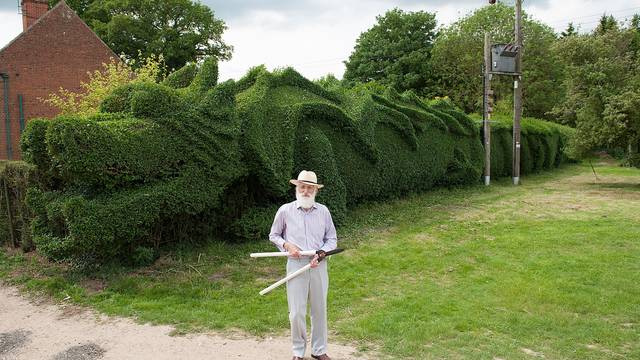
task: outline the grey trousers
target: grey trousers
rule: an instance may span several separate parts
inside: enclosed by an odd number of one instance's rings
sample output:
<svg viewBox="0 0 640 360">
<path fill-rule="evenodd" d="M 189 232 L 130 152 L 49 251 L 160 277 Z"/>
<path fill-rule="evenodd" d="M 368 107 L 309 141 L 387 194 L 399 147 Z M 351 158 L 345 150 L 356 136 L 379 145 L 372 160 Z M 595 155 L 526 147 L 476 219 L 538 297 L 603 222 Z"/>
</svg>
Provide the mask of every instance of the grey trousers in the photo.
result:
<svg viewBox="0 0 640 360">
<path fill-rule="evenodd" d="M 306 326 L 307 300 L 310 299 L 311 311 L 311 347 L 313 356 L 327 353 L 328 336 L 327 315 L 327 304 L 328 282 L 327 261 L 321 261 L 319 266 L 306 272 L 287 282 L 287 293 L 291 331 L 293 356 L 304 357 L 307 339 Z M 310 263 L 311 258 L 303 258 L 297 259 L 289 258 L 287 264 L 287 275 Z"/>
</svg>

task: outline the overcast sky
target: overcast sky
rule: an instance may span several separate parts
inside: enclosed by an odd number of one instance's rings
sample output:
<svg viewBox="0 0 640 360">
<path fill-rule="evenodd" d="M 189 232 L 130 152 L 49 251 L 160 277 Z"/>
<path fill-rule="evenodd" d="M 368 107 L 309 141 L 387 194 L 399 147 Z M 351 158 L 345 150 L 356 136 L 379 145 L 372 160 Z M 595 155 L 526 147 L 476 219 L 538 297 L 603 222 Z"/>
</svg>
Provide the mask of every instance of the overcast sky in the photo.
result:
<svg viewBox="0 0 640 360">
<path fill-rule="evenodd" d="M 202 0 L 201 2 L 213 9 L 216 17 L 223 19 L 229 28 L 224 34 L 224 41 L 234 47 L 233 58 L 220 64 L 220 80 L 242 77 L 250 67 L 265 64 L 270 70 L 277 67 L 292 66 L 309 79 L 315 79 L 330 73 L 341 79 L 344 70 L 343 61 L 348 58 L 359 35 L 375 24 L 375 17 L 395 7 L 408 11 L 422 10 L 435 13 L 439 26 L 446 26 L 476 9 L 487 4 L 487 0 L 464 0 L 452 1 L 430 0 L 396 0 L 392 1 L 372 0 L 365 1 L 359 0 Z M 559 32 L 565 29 L 568 22 L 573 22 L 582 31 L 589 31 L 595 27 L 600 16 L 604 13 L 613 15 L 620 20 L 629 18 L 635 13 L 640 13 L 640 0 L 523 0 L 523 9 L 535 19 L 545 23 Z M 18 13 L 18 0 L 0 0 L 0 49 L 22 31 L 21 17 Z M 503 0 L 506 4 L 513 5 L 515 0 Z"/>
</svg>

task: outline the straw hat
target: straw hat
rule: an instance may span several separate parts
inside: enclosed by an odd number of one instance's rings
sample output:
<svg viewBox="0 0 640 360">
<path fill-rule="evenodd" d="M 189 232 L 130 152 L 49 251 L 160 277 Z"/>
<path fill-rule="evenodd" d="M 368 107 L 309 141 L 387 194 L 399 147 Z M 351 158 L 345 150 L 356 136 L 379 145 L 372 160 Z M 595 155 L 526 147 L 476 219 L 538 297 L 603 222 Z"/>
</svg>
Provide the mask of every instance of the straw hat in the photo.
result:
<svg viewBox="0 0 640 360">
<path fill-rule="evenodd" d="M 291 178 L 290 183 L 296 185 L 301 184 L 305 184 L 314 186 L 318 188 L 319 189 L 323 187 L 325 185 L 319 184 L 317 182 L 317 178 L 316 174 L 312 171 L 310 171 L 302 170 L 299 174 L 297 180 L 296 179 L 292 179 Z"/>
</svg>

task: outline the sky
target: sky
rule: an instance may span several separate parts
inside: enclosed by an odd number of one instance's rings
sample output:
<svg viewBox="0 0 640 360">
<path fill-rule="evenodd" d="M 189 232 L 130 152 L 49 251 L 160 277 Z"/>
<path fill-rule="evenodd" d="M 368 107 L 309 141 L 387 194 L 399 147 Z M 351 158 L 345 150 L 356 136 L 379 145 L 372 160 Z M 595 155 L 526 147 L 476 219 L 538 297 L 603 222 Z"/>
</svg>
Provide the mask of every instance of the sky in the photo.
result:
<svg viewBox="0 0 640 360">
<path fill-rule="evenodd" d="M 439 26 L 447 26 L 477 9 L 488 4 L 488 0 L 463 0 L 453 1 L 431 0 L 366 0 L 201 0 L 200 2 L 210 7 L 216 16 L 224 21 L 228 27 L 223 36 L 225 42 L 234 47 L 232 59 L 219 64 L 220 80 L 241 78 L 251 67 L 263 64 L 269 69 L 291 66 L 307 78 L 316 79 L 330 73 L 341 79 L 345 68 L 343 62 L 348 59 L 360 34 L 376 24 L 376 17 L 396 7 L 406 11 L 424 11 L 435 13 Z M 564 30 L 571 21 L 583 32 L 591 31 L 597 24 L 598 20 L 604 13 L 612 15 L 619 20 L 630 19 L 634 13 L 640 13 L 640 0 L 523 0 L 523 9 L 534 19 L 549 25 L 557 32 Z M 5 46 L 22 31 L 22 21 L 18 9 L 19 0 L 0 0 L 0 48 Z M 506 5 L 513 5 L 516 0 L 503 0 Z"/>
</svg>

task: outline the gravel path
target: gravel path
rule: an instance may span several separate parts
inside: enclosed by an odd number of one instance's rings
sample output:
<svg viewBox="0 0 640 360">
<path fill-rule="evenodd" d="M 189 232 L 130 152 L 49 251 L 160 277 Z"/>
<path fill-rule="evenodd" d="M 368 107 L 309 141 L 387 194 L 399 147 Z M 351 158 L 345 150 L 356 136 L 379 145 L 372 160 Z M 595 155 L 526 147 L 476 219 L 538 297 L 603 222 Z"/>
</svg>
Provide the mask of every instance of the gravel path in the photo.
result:
<svg viewBox="0 0 640 360">
<path fill-rule="evenodd" d="M 71 305 L 53 305 L 47 302 L 37 304 L 20 295 L 16 288 L 0 285 L 0 360 L 49 359 L 57 360 L 160 359 L 291 359 L 289 337 L 272 337 L 264 339 L 236 336 L 232 338 L 213 333 L 209 334 L 192 334 L 185 336 L 169 336 L 174 327 L 135 324 L 131 319 L 107 317 L 86 309 Z M 330 344 L 329 353 L 334 359 L 362 359 L 353 347 L 334 345 Z M 306 359 L 312 359 L 308 353 Z"/>
</svg>

